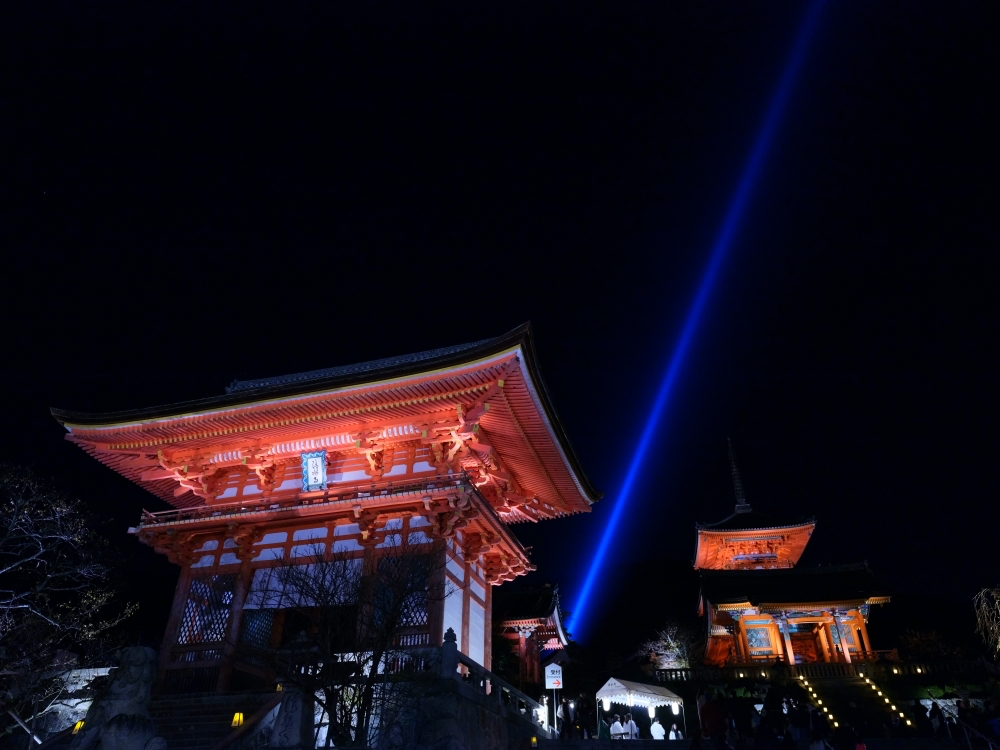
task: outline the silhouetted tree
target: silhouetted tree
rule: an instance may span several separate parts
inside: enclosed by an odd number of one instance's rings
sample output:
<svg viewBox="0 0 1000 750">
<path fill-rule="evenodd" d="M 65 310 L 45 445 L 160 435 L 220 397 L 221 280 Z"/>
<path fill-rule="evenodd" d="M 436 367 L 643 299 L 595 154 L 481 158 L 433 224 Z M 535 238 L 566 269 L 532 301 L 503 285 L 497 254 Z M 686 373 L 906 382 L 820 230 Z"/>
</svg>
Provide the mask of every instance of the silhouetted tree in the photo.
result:
<svg viewBox="0 0 1000 750">
<path fill-rule="evenodd" d="M 0 464 L 0 708 L 16 722 L 3 727 L 8 732 L 30 727 L 34 715 L 43 711 L 62 689 L 61 675 L 95 653 L 103 651 L 112 629 L 135 610 L 131 604 L 113 613 L 110 606 L 116 594 L 103 541 L 95 534 L 93 520 L 78 501 L 67 497 L 23 468 Z"/>
<path fill-rule="evenodd" d="M 673 621 L 669 622 L 657 632 L 656 637 L 643 643 L 636 653 L 643 671 L 650 674 L 657 669 L 665 669 L 688 668 L 694 664 L 701 652 L 700 638 L 696 631 Z"/>
<path fill-rule="evenodd" d="M 317 702 L 327 728 L 325 744 L 339 747 L 381 747 L 404 743 L 406 732 L 412 726 L 422 681 L 439 676 L 425 646 L 429 643 L 428 613 L 431 602 L 443 598 L 448 593 L 433 586 L 442 558 L 431 543 L 417 543 L 390 533 L 378 548 L 366 550 L 363 559 L 348 553 L 332 553 L 319 546 L 312 556 L 287 561 L 272 569 L 269 579 L 249 596 L 282 619 L 282 641 L 262 655 L 287 686 L 295 686 Z M 317 739 L 323 738 L 317 725 Z"/>
<path fill-rule="evenodd" d="M 976 631 L 982 638 L 987 646 L 994 655 L 1000 655 L 1000 587 L 983 589 L 973 598 L 977 626 Z"/>
</svg>

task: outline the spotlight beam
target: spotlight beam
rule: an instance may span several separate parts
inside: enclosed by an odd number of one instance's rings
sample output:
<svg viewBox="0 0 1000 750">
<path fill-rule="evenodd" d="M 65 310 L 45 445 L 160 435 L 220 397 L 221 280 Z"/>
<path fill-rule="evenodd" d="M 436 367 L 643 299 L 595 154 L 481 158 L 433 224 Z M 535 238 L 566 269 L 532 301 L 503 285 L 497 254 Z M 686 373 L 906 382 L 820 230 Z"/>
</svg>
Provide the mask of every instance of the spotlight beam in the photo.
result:
<svg viewBox="0 0 1000 750">
<path fill-rule="evenodd" d="M 825 0 L 813 0 L 802 23 L 789 58 L 770 103 L 765 117 L 712 249 L 709 261 L 669 363 L 623 483 L 599 544 L 591 560 L 590 566 L 567 625 L 569 630 L 579 637 L 589 598 L 616 530 L 665 407 L 723 261 L 728 251 L 770 148 L 816 27 Z"/>
</svg>

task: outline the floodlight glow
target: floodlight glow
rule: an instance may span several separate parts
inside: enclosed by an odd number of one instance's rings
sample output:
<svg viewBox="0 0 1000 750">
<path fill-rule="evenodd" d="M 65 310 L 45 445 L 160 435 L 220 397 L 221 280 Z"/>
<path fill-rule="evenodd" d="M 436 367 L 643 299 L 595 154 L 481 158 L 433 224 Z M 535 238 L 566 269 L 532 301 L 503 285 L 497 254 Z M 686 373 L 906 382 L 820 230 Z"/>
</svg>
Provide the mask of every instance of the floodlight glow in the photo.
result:
<svg viewBox="0 0 1000 750">
<path fill-rule="evenodd" d="M 591 559 L 589 568 L 566 627 L 579 638 L 582 630 L 582 617 L 599 573 L 603 570 L 605 557 L 635 482 L 639 475 L 647 451 L 709 297 L 720 267 L 731 244 L 776 132 L 818 21 L 819 14 L 825 0 L 814 0 L 801 26 L 790 56 L 769 106 L 767 113 L 728 209 L 711 253 L 708 264 L 683 327 L 624 480 L 596 551 Z"/>
</svg>

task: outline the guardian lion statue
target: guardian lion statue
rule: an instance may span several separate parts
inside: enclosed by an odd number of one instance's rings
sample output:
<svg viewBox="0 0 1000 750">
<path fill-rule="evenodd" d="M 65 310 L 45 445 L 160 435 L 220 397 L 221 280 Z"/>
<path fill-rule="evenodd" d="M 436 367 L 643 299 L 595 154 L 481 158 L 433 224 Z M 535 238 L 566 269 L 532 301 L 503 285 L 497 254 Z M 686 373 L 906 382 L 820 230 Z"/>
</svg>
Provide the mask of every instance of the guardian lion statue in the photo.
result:
<svg viewBox="0 0 1000 750">
<path fill-rule="evenodd" d="M 166 750 L 166 740 L 156 736 L 155 727 L 147 708 L 156 671 L 157 654 L 153 649 L 142 647 L 128 647 L 121 652 L 118 667 L 112 674 L 110 683 L 100 696 L 92 704 L 85 717 L 83 727 L 70 744 L 68 750 Z"/>
</svg>

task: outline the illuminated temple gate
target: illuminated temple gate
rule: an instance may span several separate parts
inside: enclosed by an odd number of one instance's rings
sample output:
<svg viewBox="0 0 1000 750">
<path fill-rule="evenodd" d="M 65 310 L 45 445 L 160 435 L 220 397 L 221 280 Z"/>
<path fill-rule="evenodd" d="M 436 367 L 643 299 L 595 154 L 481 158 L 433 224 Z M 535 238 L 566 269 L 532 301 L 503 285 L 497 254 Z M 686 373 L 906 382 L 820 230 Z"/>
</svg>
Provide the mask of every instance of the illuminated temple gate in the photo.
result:
<svg viewBox="0 0 1000 750">
<path fill-rule="evenodd" d="M 866 563 L 810 568 L 796 567 L 817 525 L 813 518 L 790 523 L 772 520 L 753 512 L 745 499 L 739 473 L 730 448 L 730 460 L 737 501 L 733 514 L 719 522 L 696 525 L 697 539 L 694 567 L 702 572 L 699 614 L 706 619 L 707 639 L 705 663 L 720 666 L 724 664 L 838 662 L 866 661 L 878 658 L 870 642 L 867 626 L 871 605 L 888 603 Z"/>
<path fill-rule="evenodd" d="M 234 382 L 221 397 L 111 414 L 85 414 L 52 409 L 72 440 L 92 456 L 174 507 L 172 511 L 145 512 L 132 533 L 182 568 L 160 656 L 160 682 L 167 690 L 226 689 L 252 685 L 268 676 L 240 658 L 239 643 L 265 645 L 279 638 L 283 615 L 253 595 L 270 568 L 325 550 L 372 561 L 395 538 L 431 545 L 440 560 L 441 580 L 432 583 L 457 593 L 431 601 L 425 614 L 411 622 L 404 645 L 439 646 L 449 627 L 457 634 L 460 651 L 489 669 L 492 625 L 492 588 L 534 569 L 509 526 L 586 512 L 599 497 L 580 468 L 538 374 L 529 325 L 495 339 L 412 355 L 281 377 Z"/>
</svg>

